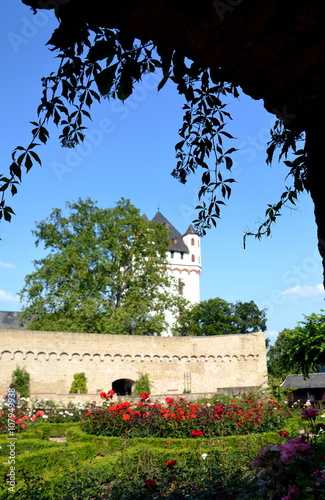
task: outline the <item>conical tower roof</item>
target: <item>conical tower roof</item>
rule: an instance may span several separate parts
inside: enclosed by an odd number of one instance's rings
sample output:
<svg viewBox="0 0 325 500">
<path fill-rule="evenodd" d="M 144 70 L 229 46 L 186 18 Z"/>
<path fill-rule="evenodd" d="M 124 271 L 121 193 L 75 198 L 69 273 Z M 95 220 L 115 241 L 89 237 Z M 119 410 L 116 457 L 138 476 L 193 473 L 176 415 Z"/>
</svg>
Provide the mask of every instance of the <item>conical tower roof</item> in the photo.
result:
<svg viewBox="0 0 325 500">
<path fill-rule="evenodd" d="M 197 235 L 197 233 L 194 228 L 192 224 L 190 224 L 187 230 L 184 234 L 183 236 L 190 234 Z"/>
</svg>

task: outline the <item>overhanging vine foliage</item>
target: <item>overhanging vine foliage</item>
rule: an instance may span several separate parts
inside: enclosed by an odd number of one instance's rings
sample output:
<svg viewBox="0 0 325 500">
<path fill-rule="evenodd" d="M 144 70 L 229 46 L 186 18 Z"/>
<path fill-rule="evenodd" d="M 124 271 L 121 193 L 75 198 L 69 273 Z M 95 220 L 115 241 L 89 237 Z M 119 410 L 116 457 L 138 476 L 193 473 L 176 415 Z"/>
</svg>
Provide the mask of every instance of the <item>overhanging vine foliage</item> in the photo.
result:
<svg viewBox="0 0 325 500">
<path fill-rule="evenodd" d="M 161 90 L 169 79 L 175 83 L 177 90 L 185 98 L 183 123 L 179 130 L 180 141 L 176 145 L 176 165 L 171 175 L 184 184 L 191 173 L 201 172 L 201 187 L 198 193 L 197 217 L 194 223 L 199 234 L 204 235 L 211 226 L 216 226 L 222 207 L 231 195 L 232 185 L 235 181 L 231 174 L 232 162 L 231 155 L 237 148 L 224 145 L 234 138 L 225 128 L 231 117 L 225 106 L 228 95 L 239 97 L 239 92 L 236 86 L 223 81 L 218 70 L 214 68 L 203 68 L 195 62 L 189 61 L 182 53 L 170 47 L 154 45 L 151 41 L 134 39 L 130 34 L 121 30 L 85 26 L 72 36 L 61 23 L 48 42 L 60 61 L 57 72 L 43 79 L 43 94 L 37 112 L 37 120 L 32 122 L 32 139 L 27 147 L 18 146 L 13 152 L 8 176 L 0 175 L 0 190 L 2 194 L 0 205 L 0 218 L 10 221 L 14 211 L 6 202 L 6 193 L 16 194 L 24 169 L 27 173 L 35 163 L 42 164 L 40 156 L 35 151 L 41 144 L 45 145 L 50 137 L 47 124 L 52 121 L 60 131 L 59 139 L 62 147 L 73 148 L 85 139 L 85 120 L 91 119 L 90 109 L 95 100 L 99 102 L 104 98 L 126 100 L 132 93 L 135 85 L 145 74 L 160 71 L 162 76 L 157 90 Z M 289 170 L 288 177 L 294 178 L 292 186 L 286 188 L 279 201 L 267 207 L 265 218 L 255 232 L 247 231 L 246 235 L 253 235 L 258 238 L 270 234 L 272 225 L 281 214 L 281 209 L 288 203 L 295 205 L 299 193 L 308 187 L 306 181 L 306 155 L 303 149 L 296 150 L 296 143 L 304 137 L 287 129 L 283 121 L 278 119 L 271 133 L 271 138 L 267 152 L 267 161 L 271 162 L 275 149 L 280 148 L 279 160 L 284 157 Z M 293 161 L 287 159 L 288 152 L 293 152 L 296 157 Z"/>
</svg>

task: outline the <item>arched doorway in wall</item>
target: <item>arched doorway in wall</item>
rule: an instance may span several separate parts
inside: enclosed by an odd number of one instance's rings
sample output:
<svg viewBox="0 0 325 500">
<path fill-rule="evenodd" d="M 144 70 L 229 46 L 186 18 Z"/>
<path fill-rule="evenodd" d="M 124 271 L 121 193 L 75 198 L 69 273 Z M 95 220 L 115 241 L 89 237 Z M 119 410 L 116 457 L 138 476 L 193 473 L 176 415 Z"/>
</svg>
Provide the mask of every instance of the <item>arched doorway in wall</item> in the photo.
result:
<svg viewBox="0 0 325 500">
<path fill-rule="evenodd" d="M 112 389 L 114 390 L 117 395 L 122 395 L 120 396 L 127 395 L 131 395 L 132 390 L 132 386 L 133 386 L 135 382 L 130 379 L 126 379 L 122 378 L 124 379 L 120 379 L 113 381 L 112 385 Z"/>
</svg>

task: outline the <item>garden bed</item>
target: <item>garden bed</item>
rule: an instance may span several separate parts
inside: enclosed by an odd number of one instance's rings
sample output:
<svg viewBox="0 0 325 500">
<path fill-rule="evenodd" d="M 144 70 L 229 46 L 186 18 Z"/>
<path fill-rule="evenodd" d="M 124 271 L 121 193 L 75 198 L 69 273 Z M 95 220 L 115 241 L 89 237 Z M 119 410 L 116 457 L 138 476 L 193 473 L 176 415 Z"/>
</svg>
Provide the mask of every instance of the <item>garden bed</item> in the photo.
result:
<svg viewBox="0 0 325 500">
<path fill-rule="evenodd" d="M 289 411 L 273 400 L 256 400 L 249 397 L 223 401 L 204 401 L 195 404 L 181 399 L 166 398 L 165 403 L 151 403 L 149 395 L 143 394 L 136 404 L 114 403 L 104 397 L 102 405 L 79 409 L 79 422 L 67 422 L 62 409 L 60 416 L 52 408 L 25 410 L 16 417 L 15 450 L 15 491 L 9 491 L 7 480 L 11 465 L 8 460 L 6 447 L 11 436 L 0 435 L 1 475 L 3 479 L 0 489 L 0 500 L 71 500 L 75 499 L 110 500 L 164 500 L 261 500 L 274 488 L 274 499 L 306 500 L 323 497 L 314 497 L 313 487 L 321 494 L 323 472 L 320 463 L 325 455 L 324 439 L 321 434 L 323 424 L 316 424 L 316 415 L 289 417 Z M 303 423 L 310 434 L 310 439 L 298 438 Z M 289 453 L 289 462 L 282 461 L 281 450 Z M 289 488 L 301 489 L 299 494 L 288 496 Z M 274 476 L 275 465 L 283 470 L 279 477 Z M 76 420 L 77 412 L 69 411 L 71 420 Z M 300 448 L 306 452 L 305 456 L 300 454 Z M 317 474 L 317 481 L 312 477 Z"/>
</svg>

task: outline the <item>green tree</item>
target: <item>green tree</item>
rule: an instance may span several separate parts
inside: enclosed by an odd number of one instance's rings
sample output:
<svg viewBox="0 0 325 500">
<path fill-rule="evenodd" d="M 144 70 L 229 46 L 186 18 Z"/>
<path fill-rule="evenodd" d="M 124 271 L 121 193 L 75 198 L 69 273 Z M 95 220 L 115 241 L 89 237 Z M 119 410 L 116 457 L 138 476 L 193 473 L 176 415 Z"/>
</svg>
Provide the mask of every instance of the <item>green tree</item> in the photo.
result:
<svg viewBox="0 0 325 500">
<path fill-rule="evenodd" d="M 134 206 L 127 200 L 122 199 L 112 209 L 100 209 L 89 199 L 84 201 L 80 199 L 74 203 L 67 203 L 68 215 L 64 216 L 60 209 L 55 209 L 46 220 L 39 222 L 33 232 L 36 237 L 36 245 L 42 244 L 51 251 L 45 258 L 33 262 L 36 270 L 25 277 L 25 285 L 21 292 L 21 298 L 25 304 L 21 317 L 22 321 L 29 324 L 29 329 L 122 334 L 160 334 L 165 328 L 165 311 L 169 309 L 177 311 L 182 298 L 172 293 L 173 284 L 166 274 L 166 253 L 169 247 L 168 231 L 163 225 L 145 220 Z"/>
<path fill-rule="evenodd" d="M 224 300 L 219 298 L 203 301 L 195 305 L 189 310 L 185 311 L 183 315 L 179 317 L 175 326 L 175 335 L 186 336 L 205 336 L 231 334 L 248 333 L 254 331 L 266 331 L 266 319 L 265 310 L 259 310 L 254 301 L 246 302 L 237 301 L 235 304 L 229 303 Z"/>
<path fill-rule="evenodd" d="M 297 374 L 298 367 L 288 362 L 289 361 L 286 352 L 287 339 L 291 334 L 291 330 L 285 329 L 279 333 L 276 340 L 274 344 L 268 347 L 267 354 L 267 359 L 268 375 L 273 379 L 277 379 L 280 383 L 288 374 L 296 372 Z"/>
<path fill-rule="evenodd" d="M 235 323 L 238 329 L 239 333 L 246 333 L 260 331 L 264 332 L 266 329 L 266 309 L 261 310 L 258 308 L 254 301 L 245 302 L 237 301 L 233 306 L 233 312 L 237 319 Z"/>
<path fill-rule="evenodd" d="M 314 313 L 308 316 L 304 315 L 304 321 L 299 322 L 296 328 L 289 330 L 284 330 L 280 335 L 273 348 L 270 348 L 268 354 L 268 363 L 269 369 L 272 375 L 278 375 L 283 377 L 290 373 L 301 373 L 307 378 L 309 373 L 319 371 L 319 366 L 325 364 L 325 310 L 321 310 L 319 314 Z"/>
</svg>

